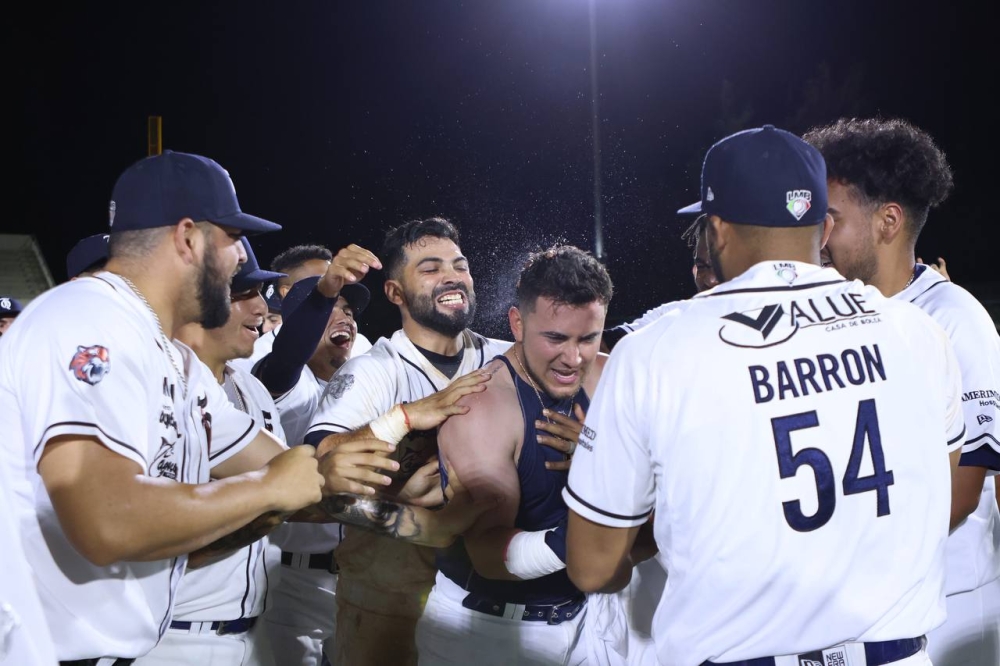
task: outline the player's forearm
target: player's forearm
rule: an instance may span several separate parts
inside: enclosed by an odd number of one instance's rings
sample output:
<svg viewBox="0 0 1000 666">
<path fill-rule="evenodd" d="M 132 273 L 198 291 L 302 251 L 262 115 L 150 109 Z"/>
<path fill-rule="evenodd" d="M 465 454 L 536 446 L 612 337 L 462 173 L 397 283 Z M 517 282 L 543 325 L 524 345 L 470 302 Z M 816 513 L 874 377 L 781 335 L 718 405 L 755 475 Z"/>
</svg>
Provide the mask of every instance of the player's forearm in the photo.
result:
<svg viewBox="0 0 1000 666">
<path fill-rule="evenodd" d="M 123 498 L 116 502 L 117 510 L 100 509 L 102 515 L 94 529 L 71 530 L 89 532 L 79 539 L 85 543 L 84 555 L 97 564 L 105 565 L 120 561 L 153 561 L 190 553 L 206 546 L 246 525 L 261 515 L 277 508 L 261 472 L 251 473 L 202 485 L 182 484 L 145 477 L 136 477 L 136 482 Z"/>
<path fill-rule="evenodd" d="M 505 558 L 507 547 L 513 537 L 521 531 L 511 527 L 497 526 L 475 535 L 466 535 L 464 543 L 474 568 L 479 575 L 487 579 L 517 581 L 522 580 L 507 569 Z"/>
<path fill-rule="evenodd" d="M 271 353 L 264 359 L 257 371 L 257 376 L 273 395 L 281 395 L 291 389 L 299 379 L 302 369 L 312 355 L 322 336 L 337 298 L 328 298 L 315 288 L 294 311 L 284 319 L 283 324 L 275 338 Z"/>
<path fill-rule="evenodd" d="M 979 504 L 986 476 L 987 471 L 984 467 L 964 466 L 957 466 L 953 469 L 952 480 L 952 497 L 949 529 L 954 530 L 970 515 L 975 511 Z"/>
<path fill-rule="evenodd" d="M 333 495 L 325 498 L 319 503 L 295 513 L 289 520 L 293 522 L 308 522 L 321 523 L 336 522 L 353 525 L 385 536 L 420 545 L 435 547 L 446 547 L 454 541 L 456 535 L 448 530 L 448 526 L 436 513 L 426 509 L 375 498 L 360 498 L 348 495 Z"/>
<path fill-rule="evenodd" d="M 217 562 L 266 536 L 285 521 L 291 514 L 287 512 L 280 512 L 272 511 L 258 517 L 246 525 L 204 547 L 189 554 L 187 568 L 192 569 L 197 569 Z"/>
<path fill-rule="evenodd" d="M 326 454 L 336 449 L 339 445 L 365 439 L 378 439 L 367 425 L 355 430 L 342 433 L 334 433 L 325 435 L 320 441 L 314 443 L 308 434 L 305 440 L 308 444 L 316 445 L 317 453 L 317 457 L 321 457 Z"/>
</svg>

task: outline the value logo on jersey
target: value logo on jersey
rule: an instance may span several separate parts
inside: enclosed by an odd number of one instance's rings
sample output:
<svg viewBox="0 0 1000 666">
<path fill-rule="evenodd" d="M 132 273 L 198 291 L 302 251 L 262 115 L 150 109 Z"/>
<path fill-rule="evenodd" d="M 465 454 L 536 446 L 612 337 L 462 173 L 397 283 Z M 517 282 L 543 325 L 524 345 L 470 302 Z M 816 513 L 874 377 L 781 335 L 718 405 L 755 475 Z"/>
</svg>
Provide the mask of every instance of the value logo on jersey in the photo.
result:
<svg viewBox="0 0 1000 666">
<path fill-rule="evenodd" d="M 724 325 L 719 331 L 719 337 L 726 343 L 736 347 L 763 348 L 783 343 L 792 337 L 798 331 L 798 325 L 791 318 L 786 316 L 783 308 L 779 303 L 748 311 L 731 313 L 721 318 L 734 323 L 738 326 Z"/>
<path fill-rule="evenodd" d="M 91 385 L 97 385 L 110 371 L 110 358 L 109 351 L 106 347 L 98 345 L 79 346 L 69 365 L 69 370 L 73 372 L 74 378 Z"/>
</svg>

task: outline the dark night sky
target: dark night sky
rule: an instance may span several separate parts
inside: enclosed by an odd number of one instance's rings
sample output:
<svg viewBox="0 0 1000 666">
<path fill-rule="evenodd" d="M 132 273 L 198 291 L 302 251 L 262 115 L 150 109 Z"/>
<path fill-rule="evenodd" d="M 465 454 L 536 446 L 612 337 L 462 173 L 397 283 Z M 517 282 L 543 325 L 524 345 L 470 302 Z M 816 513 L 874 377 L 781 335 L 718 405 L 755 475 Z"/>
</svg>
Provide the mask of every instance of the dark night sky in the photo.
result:
<svg viewBox="0 0 1000 666">
<path fill-rule="evenodd" d="M 164 147 L 211 156 L 231 172 L 244 210 L 280 222 L 285 229 L 253 243 L 263 264 L 292 243 L 321 242 L 334 249 L 353 241 L 377 251 L 384 228 L 414 217 L 444 215 L 460 225 L 481 301 L 477 329 L 506 336 L 502 318 L 523 253 L 560 237 L 591 249 L 593 218 L 589 25 L 587 0 L 503 0 L 340 3 L 314 0 L 289 2 L 193 3 L 85 3 L 60 11 L 38 4 L 21 23 L 8 25 L 16 48 L 16 96 L 24 116 L 8 133 L 20 155 L 5 232 L 36 234 L 56 280 L 64 278 L 64 255 L 78 238 L 105 230 L 112 182 L 126 166 L 145 155 L 146 116 L 163 116 Z M 617 294 L 609 318 L 613 322 L 690 293 L 689 256 L 672 211 L 697 199 L 700 159 L 712 142 L 733 131 L 770 122 L 798 133 L 844 114 L 902 116 L 931 131 L 948 154 L 956 173 L 956 190 L 947 204 L 933 214 L 917 250 L 926 257 L 945 256 L 958 282 L 996 281 L 986 207 L 997 170 L 985 153 L 997 143 L 990 136 L 998 62 L 977 3 L 767 0 L 599 0 L 597 21 L 605 243 Z M 362 329 L 371 336 L 396 325 L 390 307 L 378 297 Z"/>
</svg>

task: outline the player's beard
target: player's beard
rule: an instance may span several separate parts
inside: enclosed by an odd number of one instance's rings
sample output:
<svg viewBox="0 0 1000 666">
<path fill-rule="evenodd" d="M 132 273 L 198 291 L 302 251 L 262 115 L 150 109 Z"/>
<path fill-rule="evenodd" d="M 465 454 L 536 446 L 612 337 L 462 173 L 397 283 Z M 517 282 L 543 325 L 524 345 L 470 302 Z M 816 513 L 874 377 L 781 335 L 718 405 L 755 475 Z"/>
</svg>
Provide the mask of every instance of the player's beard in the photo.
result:
<svg viewBox="0 0 1000 666">
<path fill-rule="evenodd" d="M 878 270 L 878 257 L 875 248 L 869 245 L 859 244 L 855 251 L 845 256 L 844 251 L 834 255 L 833 251 L 828 249 L 829 254 L 835 268 L 840 274 L 850 280 L 859 280 L 866 284 L 871 284 Z"/>
<path fill-rule="evenodd" d="M 415 322 L 433 331 L 449 337 L 455 337 L 465 330 L 474 319 L 476 307 L 476 300 L 474 291 L 468 288 L 463 284 L 452 284 L 439 287 L 429 296 L 411 293 L 404 289 L 404 295 L 409 313 Z M 460 291 L 465 294 L 468 305 L 467 310 L 448 313 L 441 312 L 437 308 L 436 300 L 443 294 L 451 291 Z"/>
<path fill-rule="evenodd" d="M 225 274 L 216 256 L 214 246 L 207 246 L 198 276 L 197 291 L 197 298 L 200 310 L 199 323 L 206 329 L 216 329 L 226 324 L 230 315 L 230 301 L 229 282 L 231 277 Z"/>
</svg>

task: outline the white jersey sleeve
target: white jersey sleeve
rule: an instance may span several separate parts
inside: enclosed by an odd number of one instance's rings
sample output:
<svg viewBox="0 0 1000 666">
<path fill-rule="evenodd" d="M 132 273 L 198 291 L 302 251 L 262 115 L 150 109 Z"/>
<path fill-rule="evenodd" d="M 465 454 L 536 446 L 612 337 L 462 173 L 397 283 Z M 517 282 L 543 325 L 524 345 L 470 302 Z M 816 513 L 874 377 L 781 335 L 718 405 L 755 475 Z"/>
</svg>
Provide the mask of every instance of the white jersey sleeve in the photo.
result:
<svg viewBox="0 0 1000 666">
<path fill-rule="evenodd" d="M 654 475 L 652 470 L 647 428 L 644 419 L 649 374 L 645 365 L 648 360 L 632 353 L 631 336 L 626 337 L 607 361 L 583 426 L 563 496 L 569 508 L 590 521 L 612 527 L 633 527 L 645 523 L 655 503 Z"/>
<path fill-rule="evenodd" d="M 395 388 L 397 381 L 394 371 L 396 366 L 392 360 L 383 358 L 385 354 L 381 349 L 374 348 L 368 353 L 349 360 L 338 371 L 331 380 L 325 394 L 313 416 L 307 434 L 348 432 L 363 427 L 392 407 L 396 402 Z"/>
<path fill-rule="evenodd" d="M 23 373 L 17 379 L 17 391 L 24 396 L 35 396 L 32 413 L 23 415 L 24 435 L 32 447 L 36 465 L 48 440 L 61 435 L 94 436 L 110 450 L 134 461 L 147 470 L 161 443 L 150 439 L 149 406 L 164 389 L 156 379 L 162 375 L 159 367 L 151 366 L 146 361 L 163 358 L 160 343 L 131 311 L 117 300 L 107 299 L 99 317 L 75 315 L 73 301 L 66 299 L 62 309 L 47 309 L 32 320 L 31 345 L 32 371 Z"/>
</svg>

